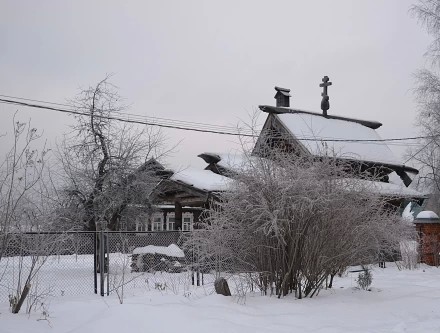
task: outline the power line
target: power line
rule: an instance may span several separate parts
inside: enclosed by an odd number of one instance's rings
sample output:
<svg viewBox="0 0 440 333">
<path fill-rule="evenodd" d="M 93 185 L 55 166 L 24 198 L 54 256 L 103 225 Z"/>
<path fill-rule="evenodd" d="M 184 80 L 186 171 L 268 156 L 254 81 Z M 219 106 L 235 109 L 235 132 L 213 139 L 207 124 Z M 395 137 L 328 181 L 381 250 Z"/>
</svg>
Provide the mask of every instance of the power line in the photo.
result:
<svg viewBox="0 0 440 333">
<path fill-rule="evenodd" d="M 161 122 L 162 124 L 178 126 L 193 126 L 204 129 L 222 131 L 233 131 L 237 130 L 237 127 L 225 126 L 208 124 L 199 122 L 195 122 L 158 117 L 151 117 L 123 112 L 112 111 L 112 114 L 117 114 L 118 116 L 122 116 L 132 118 L 135 120 L 140 120 L 150 122 Z M 4 97 L 19 100 L 41 103 L 52 105 L 63 106 L 68 108 L 73 111 L 77 109 L 89 110 L 85 107 L 80 107 L 67 104 L 50 102 L 39 100 L 33 99 L 0 94 L 0 97 Z M 74 107 L 75 109 L 71 109 Z"/>
<path fill-rule="evenodd" d="M 28 101 L 41 103 L 55 105 L 70 107 L 72 106 L 70 105 L 61 103 L 44 101 L 40 100 L 33 99 L 20 97 L 12 96 L 8 95 L 4 95 L 0 94 L 0 97 L 10 98 L 15 99 Z"/>
<path fill-rule="evenodd" d="M 176 120 L 161 118 L 155 118 L 158 119 L 168 120 L 177 122 L 177 125 L 164 122 L 157 122 L 139 119 L 140 115 L 132 115 L 139 118 L 134 119 L 111 116 L 103 116 L 95 115 L 98 117 L 129 123 L 151 126 L 155 126 L 174 129 L 216 134 L 236 136 L 253 137 L 259 137 L 256 134 L 242 133 L 238 131 L 213 129 L 217 126 L 214 125 L 192 122 L 180 122 Z M 298 140 L 309 141 L 338 142 L 380 143 L 389 142 L 392 144 L 402 141 L 426 139 L 438 137 L 438 135 L 433 135 L 431 136 L 422 136 L 384 139 L 346 139 L 330 138 L 302 137 L 297 137 Z M 83 112 L 75 110 L 55 107 L 32 103 L 22 102 L 10 99 L 1 98 L 0 103 L 10 104 L 59 112 L 84 116 L 89 116 L 89 112 Z M 47 102 L 23 98 L 8 96 L 9 98 L 19 99 L 23 100 L 32 101 L 48 104 L 71 107 L 65 104 Z M 193 126 L 196 125 L 201 125 L 212 126 L 212 128 L 204 128 L 200 126 Z M 129 114 L 117 113 L 121 115 L 130 115 Z M 217 128 L 229 128 L 220 126 Z M 8 95 L 0 95 L 1 96 L 6 96 Z"/>
<path fill-rule="evenodd" d="M 129 119 L 125 119 L 112 116 L 103 116 L 95 115 L 95 117 L 109 119 L 129 123 L 152 126 L 157 126 L 159 127 L 176 129 L 192 131 L 208 133 L 220 134 L 225 135 L 237 135 L 249 137 L 256 137 L 256 135 L 235 133 L 224 131 L 211 130 L 192 127 L 177 126 L 157 123 Z M 85 112 L 76 111 L 34 104 L 4 99 L 0 99 L 0 103 L 10 104 L 42 109 L 65 113 L 78 115 L 89 116 L 89 114 Z"/>
</svg>

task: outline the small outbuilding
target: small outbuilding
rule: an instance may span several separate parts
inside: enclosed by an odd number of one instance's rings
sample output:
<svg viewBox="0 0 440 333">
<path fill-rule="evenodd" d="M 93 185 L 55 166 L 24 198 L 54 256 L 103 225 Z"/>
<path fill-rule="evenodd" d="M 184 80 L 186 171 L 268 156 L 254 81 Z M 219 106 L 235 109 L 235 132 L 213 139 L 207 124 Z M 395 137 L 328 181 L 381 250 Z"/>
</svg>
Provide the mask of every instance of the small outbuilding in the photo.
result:
<svg viewBox="0 0 440 333">
<path fill-rule="evenodd" d="M 413 222 L 415 225 L 420 238 L 420 250 L 421 256 L 420 261 L 429 265 L 434 266 L 439 266 L 440 262 L 440 219 L 436 213 L 432 211 L 421 211 L 416 217 Z"/>
</svg>

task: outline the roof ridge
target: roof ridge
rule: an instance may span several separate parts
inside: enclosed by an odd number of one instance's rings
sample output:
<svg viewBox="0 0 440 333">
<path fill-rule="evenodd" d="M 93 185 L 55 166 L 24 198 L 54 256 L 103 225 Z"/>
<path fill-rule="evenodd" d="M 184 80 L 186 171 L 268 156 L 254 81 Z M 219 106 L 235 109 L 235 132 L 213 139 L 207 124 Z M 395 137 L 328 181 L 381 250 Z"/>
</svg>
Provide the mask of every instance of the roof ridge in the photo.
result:
<svg viewBox="0 0 440 333">
<path fill-rule="evenodd" d="M 280 107 L 264 105 L 260 105 L 259 107 L 261 111 L 268 113 L 283 114 L 307 114 L 316 116 L 320 116 L 324 118 L 331 119 L 339 120 L 357 123 L 364 126 L 375 130 L 376 129 L 382 126 L 382 123 L 375 121 L 365 120 L 359 119 L 340 116 L 334 115 L 326 115 L 326 116 L 321 113 L 303 110 L 284 107 Z"/>
</svg>

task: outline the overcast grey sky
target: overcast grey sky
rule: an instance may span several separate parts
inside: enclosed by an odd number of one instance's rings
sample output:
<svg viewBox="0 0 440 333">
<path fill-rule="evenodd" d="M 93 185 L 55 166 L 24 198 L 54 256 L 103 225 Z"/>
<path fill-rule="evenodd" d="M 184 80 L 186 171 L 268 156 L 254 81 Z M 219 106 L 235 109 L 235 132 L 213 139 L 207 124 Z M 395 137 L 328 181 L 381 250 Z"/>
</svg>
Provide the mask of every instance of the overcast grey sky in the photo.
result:
<svg viewBox="0 0 440 333">
<path fill-rule="evenodd" d="M 274 85 L 292 89 L 291 106 L 320 112 L 321 91 L 318 85 L 324 75 L 328 75 L 333 83 L 329 90 L 332 114 L 380 121 L 384 125 L 378 132 L 385 138 L 413 135 L 417 133 L 414 123 L 416 107 L 411 90 L 414 86 L 413 72 L 427 63 L 423 56 L 430 39 L 407 11 L 414 0 L 362 0 L 220 1 L 34 1 L 0 0 L 0 8 L 0 94 L 57 102 L 63 102 L 77 94 L 79 88 L 95 84 L 108 73 L 115 73 L 112 80 L 120 89 L 120 93 L 131 106 L 130 113 L 223 125 L 235 125 L 240 119 L 245 120 L 259 104 L 274 104 Z M 172 143 L 183 139 L 170 163 L 174 166 L 203 165 L 197 154 L 206 151 L 227 152 L 237 146 L 233 137 L 174 130 L 165 130 Z M 20 119 L 27 120 L 30 116 L 34 125 L 44 131 L 49 143 L 68 130 L 66 126 L 72 119 L 64 114 L 21 108 L 0 104 L 0 133 L 9 131 L 13 112 L 18 109 Z M 403 147 L 390 147 L 399 155 Z"/>
</svg>

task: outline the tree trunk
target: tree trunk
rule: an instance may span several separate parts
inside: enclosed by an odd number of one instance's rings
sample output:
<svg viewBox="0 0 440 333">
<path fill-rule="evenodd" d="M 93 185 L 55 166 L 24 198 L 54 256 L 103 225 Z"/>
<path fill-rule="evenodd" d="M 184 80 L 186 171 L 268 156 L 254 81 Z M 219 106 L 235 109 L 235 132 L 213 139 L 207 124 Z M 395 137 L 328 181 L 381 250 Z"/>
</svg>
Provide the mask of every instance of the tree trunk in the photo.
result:
<svg viewBox="0 0 440 333">
<path fill-rule="evenodd" d="M 21 307 L 29 292 L 31 287 L 30 283 L 27 283 L 24 287 L 22 292 L 20 298 L 17 303 L 13 306 L 12 313 L 16 314 L 20 311 Z"/>
<path fill-rule="evenodd" d="M 328 288 L 332 288 L 333 279 L 335 275 L 336 274 L 331 274 L 330 277 L 330 282 L 328 286 Z"/>
</svg>

